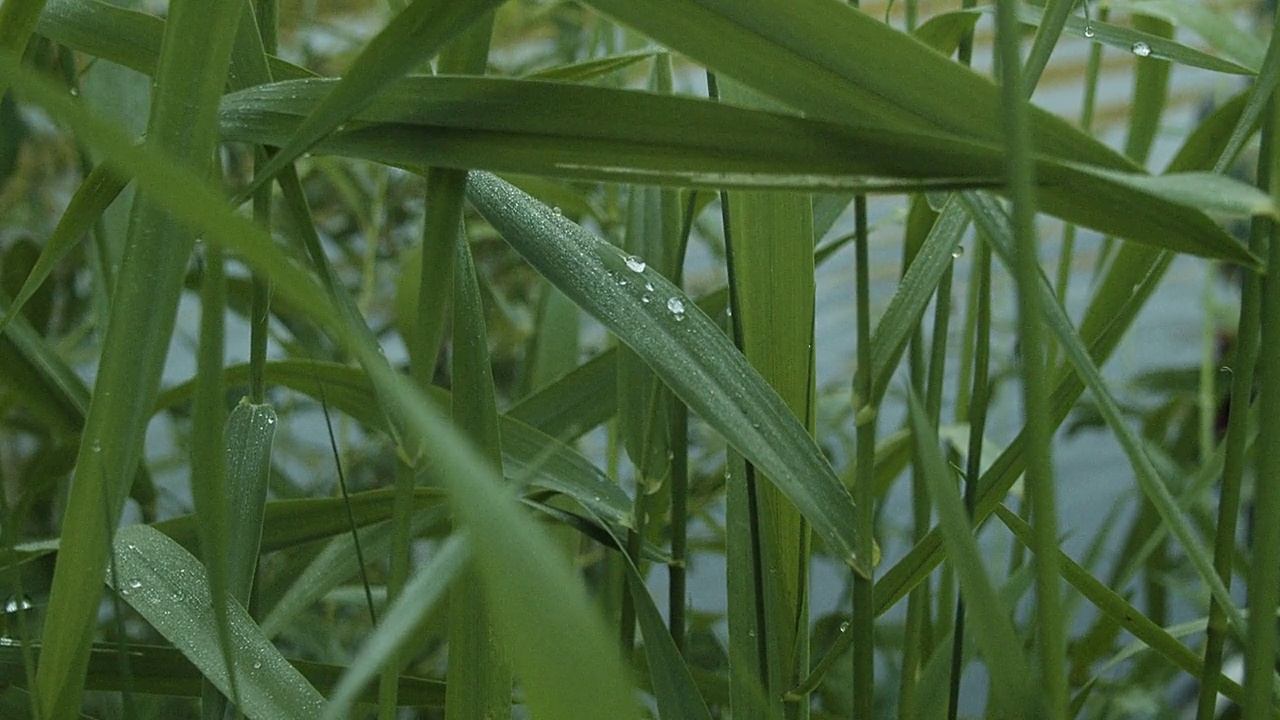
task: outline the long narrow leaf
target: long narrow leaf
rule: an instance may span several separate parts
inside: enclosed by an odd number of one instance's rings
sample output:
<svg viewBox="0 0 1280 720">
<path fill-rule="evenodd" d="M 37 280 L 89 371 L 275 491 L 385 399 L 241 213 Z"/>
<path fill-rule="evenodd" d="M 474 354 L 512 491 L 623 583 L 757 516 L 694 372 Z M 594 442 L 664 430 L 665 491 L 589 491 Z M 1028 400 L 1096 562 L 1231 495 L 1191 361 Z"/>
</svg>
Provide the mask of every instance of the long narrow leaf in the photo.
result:
<svg viewBox="0 0 1280 720">
<path fill-rule="evenodd" d="M 204 567 L 171 539 L 146 525 L 135 525 L 118 532 L 115 542 L 115 574 L 107 579 L 114 590 L 172 643 L 225 694 L 231 695 L 230 676 L 223 660 Z M 317 716 L 324 710 L 324 700 L 265 637 L 240 605 L 228 599 L 225 604 L 237 651 L 233 657 L 241 710 L 251 718 L 275 719 L 284 717 Z"/>
<path fill-rule="evenodd" d="M 871 559 L 856 556 L 854 510 L 851 498 L 801 424 L 707 316 L 670 282 L 541 204 L 490 174 L 472 173 L 467 197 L 516 249 L 554 285 L 598 319 L 641 356 L 688 406 L 719 430 L 734 447 L 769 476 L 813 525 L 835 555 L 864 575 Z"/>
</svg>

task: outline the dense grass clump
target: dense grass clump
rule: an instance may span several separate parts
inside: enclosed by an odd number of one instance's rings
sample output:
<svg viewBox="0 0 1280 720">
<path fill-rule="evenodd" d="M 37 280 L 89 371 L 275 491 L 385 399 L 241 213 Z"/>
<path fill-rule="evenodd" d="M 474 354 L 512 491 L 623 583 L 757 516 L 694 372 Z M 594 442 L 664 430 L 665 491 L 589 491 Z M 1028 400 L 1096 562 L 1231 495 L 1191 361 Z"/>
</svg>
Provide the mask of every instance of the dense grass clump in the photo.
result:
<svg viewBox="0 0 1280 720">
<path fill-rule="evenodd" d="M 395 1 L 391 4 L 176 1 L 134 10 L 94 0 L 3 0 L 0 22 L 0 597 L 0 717 L 50 718 L 692 718 L 1220 717 L 1273 718 L 1279 709 L 1275 624 L 1280 588 L 1280 427 L 1280 298 L 1274 144 L 1276 64 L 1257 9 L 1224 0 L 1100 3 L 1078 16 L 1072 2 L 864 6 L 829 0 Z M 1159 342 L 1141 340 L 1160 308 L 1177 307 Z M 1215 98 L 1196 118 L 1185 111 L 1189 96 Z"/>
</svg>

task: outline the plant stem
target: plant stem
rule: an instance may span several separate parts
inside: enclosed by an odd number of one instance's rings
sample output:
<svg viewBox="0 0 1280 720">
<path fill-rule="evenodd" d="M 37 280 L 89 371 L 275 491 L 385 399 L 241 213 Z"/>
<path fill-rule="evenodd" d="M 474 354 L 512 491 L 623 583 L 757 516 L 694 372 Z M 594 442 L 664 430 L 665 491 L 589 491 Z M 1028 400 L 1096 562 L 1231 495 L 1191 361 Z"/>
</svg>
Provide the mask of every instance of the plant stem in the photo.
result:
<svg viewBox="0 0 1280 720">
<path fill-rule="evenodd" d="M 1024 412 L 1026 420 L 1029 456 L 1026 475 L 1035 524 L 1038 648 L 1046 717 L 1055 720 L 1066 717 L 1065 632 L 1061 609 L 1055 492 L 1052 475 L 1050 414 L 1046 389 L 1045 342 L 1037 284 L 1041 270 L 1037 258 L 1035 181 L 1025 88 L 1035 83 L 1024 83 L 1019 50 L 1016 4 L 1011 0 L 1001 0 L 997 7 L 997 43 L 1002 79 L 1001 85 L 1006 139 L 1009 192 L 1012 202 L 1012 224 L 1016 247 L 1015 253 Z"/>
</svg>

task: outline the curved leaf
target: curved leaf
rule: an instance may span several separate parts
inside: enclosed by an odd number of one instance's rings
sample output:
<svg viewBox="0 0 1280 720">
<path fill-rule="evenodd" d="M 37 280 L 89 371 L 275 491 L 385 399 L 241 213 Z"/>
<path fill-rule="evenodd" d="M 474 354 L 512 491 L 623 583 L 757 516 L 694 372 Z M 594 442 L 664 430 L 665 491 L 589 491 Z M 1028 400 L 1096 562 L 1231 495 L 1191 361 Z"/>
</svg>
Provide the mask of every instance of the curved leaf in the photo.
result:
<svg viewBox="0 0 1280 720">
<path fill-rule="evenodd" d="M 862 574 L 867 574 L 871 559 L 856 556 L 854 509 L 852 499 L 817 446 L 786 405 L 748 363 L 709 317 L 665 278 L 648 269 L 640 259 L 627 256 L 493 175 L 475 172 L 468 183 L 468 198 L 505 239 L 558 289 L 601 322 L 638 353 L 689 407 L 696 411 L 749 460 L 762 470 L 809 520 L 834 554 Z"/>
<path fill-rule="evenodd" d="M 969 140 L 935 130 L 889 129 L 873 124 L 838 124 L 684 97 L 543 81 L 461 77 L 408 77 L 386 85 L 382 94 L 343 131 L 318 144 L 317 150 L 409 167 L 441 166 L 484 169 L 605 181 L 709 187 L 781 188 L 822 192 L 840 188 L 868 192 L 989 185 L 1004 174 L 1003 148 L 987 140 Z M 1137 173 L 1133 165 L 1113 163 L 1089 165 L 1044 154 L 1037 160 L 1043 211 L 1101 232 L 1169 249 L 1256 266 L 1244 248 L 1193 205 L 1184 205 L 1135 182 L 1118 182 L 1116 172 Z M 223 98 L 222 129 L 227 139 L 269 144 L 285 143 L 334 83 L 329 80 L 303 80 L 254 87 Z M 1081 133 L 1082 144 L 1094 141 Z"/>
<path fill-rule="evenodd" d="M 144 524 L 121 529 L 115 537 L 113 572 L 108 574 L 108 584 L 178 649 L 227 696 L 231 693 L 230 677 L 223 659 L 204 567 L 183 548 L 158 531 Z M 251 718 L 316 717 L 324 708 L 324 699 L 296 669 L 275 648 L 240 605 L 227 598 L 228 620 L 237 651 L 233 656 L 241 711 Z"/>
</svg>

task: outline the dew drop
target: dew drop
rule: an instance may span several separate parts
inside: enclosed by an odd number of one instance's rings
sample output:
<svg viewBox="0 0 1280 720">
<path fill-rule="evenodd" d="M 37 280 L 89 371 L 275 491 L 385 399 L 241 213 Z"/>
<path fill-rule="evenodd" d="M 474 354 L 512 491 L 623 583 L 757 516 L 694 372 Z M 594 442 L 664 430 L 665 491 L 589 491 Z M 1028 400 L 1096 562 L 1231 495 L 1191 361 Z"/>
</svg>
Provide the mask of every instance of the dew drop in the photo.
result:
<svg viewBox="0 0 1280 720">
<path fill-rule="evenodd" d="M 650 297 L 646 295 L 641 298 L 642 303 L 647 304 L 649 303 L 651 298 Z"/>
<path fill-rule="evenodd" d="M 135 578 L 128 582 L 129 587 L 133 589 L 137 589 L 141 588 L 143 584 L 141 580 Z"/>
<path fill-rule="evenodd" d="M 961 258 L 964 254 L 965 250 L 963 246 L 957 246 L 950 255 L 954 258 L 952 259 L 957 259 Z"/>
<path fill-rule="evenodd" d="M 847 631 L 850 625 L 849 621 L 845 621 L 840 624 L 839 629 L 840 632 L 843 633 Z"/>
<path fill-rule="evenodd" d="M 1139 57 L 1149 57 L 1152 51 L 1150 47 L 1147 43 L 1140 41 L 1133 43 L 1131 49 L 1133 54 Z"/>
<path fill-rule="evenodd" d="M 639 273 L 643 272 L 647 266 L 645 261 L 639 257 L 634 255 L 629 255 L 625 260 L 627 267 L 634 272 Z"/>
<path fill-rule="evenodd" d="M 684 319 L 685 309 L 685 304 L 678 298 L 674 297 L 667 300 L 667 308 L 674 316 L 677 321 L 681 321 Z"/>
<path fill-rule="evenodd" d="M 96 439 L 92 442 L 92 451 L 95 453 L 101 453 L 102 449 L 100 440 Z"/>
<path fill-rule="evenodd" d="M 262 665 L 263 664 L 259 661 L 255 661 L 253 664 L 253 668 L 256 669 L 261 669 Z"/>
<path fill-rule="evenodd" d="M 552 211 L 554 215 L 559 216 L 563 216 L 563 212 L 561 208 L 559 206 L 555 206 Z"/>
<path fill-rule="evenodd" d="M 1086 38 L 1090 38 L 1094 37 L 1095 33 L 1094 28 L 1090 25 L 1086 25 L 1084 31 L 1084 35 Z"/>
<path fill-rule="evenodd" d="M 645 286 L 645 290 L 649 292 L 653 292 L 655 289 L 652 283 L 646 282 Z"/>
</svg>

